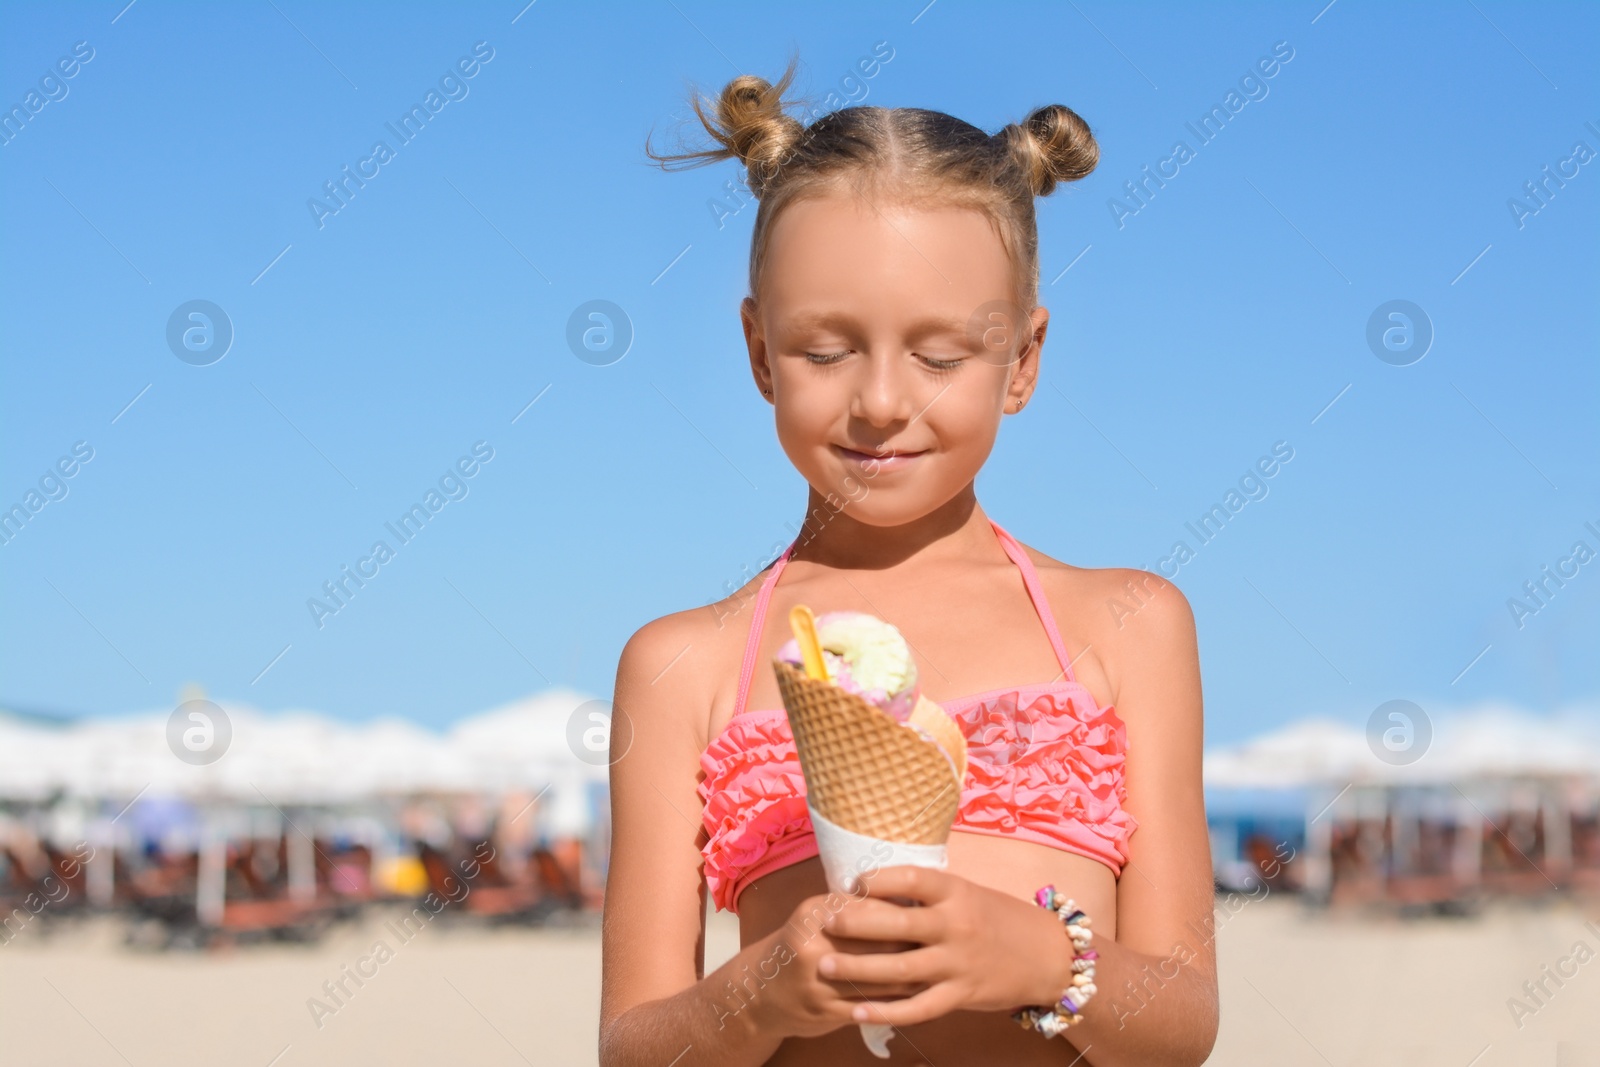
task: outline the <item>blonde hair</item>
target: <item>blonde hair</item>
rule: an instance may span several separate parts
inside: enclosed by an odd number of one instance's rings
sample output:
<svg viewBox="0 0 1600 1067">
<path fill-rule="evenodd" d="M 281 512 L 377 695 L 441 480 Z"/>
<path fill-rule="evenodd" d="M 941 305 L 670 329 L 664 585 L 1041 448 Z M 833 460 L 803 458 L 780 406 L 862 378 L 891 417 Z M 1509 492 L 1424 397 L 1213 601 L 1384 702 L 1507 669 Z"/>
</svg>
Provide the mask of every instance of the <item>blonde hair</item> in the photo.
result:
<svg viewBox="0 0 1600 1067">
<path fill-rule="evenodd" d="M 1058 104 L 1044 106 L 992 135 L 946 113 L 915 108 L 849 107 L 822 115 L 808 126 L 788 113 L 783 95 L 793 80 L 797 63 L 793 59 L 776 85 L 752 74 L 729 81 L 714 102 L 693 94 L 690 101 L 697 119 L 718 147 L 660 155 L 646 141 L 646 153 L 665 170 L 703 166 L 735 157 L 746 169 L 748 186 L 760 202 L 751 241 L 750 294 L 756 296 L 770 228 L 782 209 L 799 198 L 852 189 L 863 196 L 882 194 L 903 203 L 972 207 L 986 214 L 1015 265 L 1017 296 L 1024 309 L 1036 306 L 1039 276 L 1037 226 L 1033 198 L 1051 194 L 1059 184 L 1087 177 L 1098 161 L 1098 148 L 1089 125 L 1071 109 Z"/>
</svg>

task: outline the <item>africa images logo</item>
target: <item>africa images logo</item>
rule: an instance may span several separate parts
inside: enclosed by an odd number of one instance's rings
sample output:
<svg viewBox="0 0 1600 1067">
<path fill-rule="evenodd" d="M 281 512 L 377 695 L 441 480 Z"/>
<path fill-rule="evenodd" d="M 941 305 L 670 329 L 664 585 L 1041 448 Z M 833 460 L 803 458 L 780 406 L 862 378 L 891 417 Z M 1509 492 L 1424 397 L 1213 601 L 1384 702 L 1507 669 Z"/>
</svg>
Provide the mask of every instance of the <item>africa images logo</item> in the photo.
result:
<svg viewBox="0 0 1600 1067">
<path fill-rule="evenodd" d="M 394 520 L 385 522 L 384 527 L 396 544 L 383 539 L 376 540 L 367 554 L 357 559 L 353 570 L 349 564 L 342 564 L 336 577 L 324 582 L 322 589 L 326 599 L 308 597 L 306 604 L 312 623 L 320 630 L 325 626 L 326 620 L 346 608 L 358 592 L 381 573 L 381 568 L 395 558 L 398 550 L 418 537 L 431 520 L 450 503 L 464 500 L 470 493 L 470 482 L 495 456 L 494 448 L 485 440 L 473 443 L 470 455 L 463 455 L 437 479 L 436 486 L 429 486 L 419 502 L 414 503 Z"/>
</svg>

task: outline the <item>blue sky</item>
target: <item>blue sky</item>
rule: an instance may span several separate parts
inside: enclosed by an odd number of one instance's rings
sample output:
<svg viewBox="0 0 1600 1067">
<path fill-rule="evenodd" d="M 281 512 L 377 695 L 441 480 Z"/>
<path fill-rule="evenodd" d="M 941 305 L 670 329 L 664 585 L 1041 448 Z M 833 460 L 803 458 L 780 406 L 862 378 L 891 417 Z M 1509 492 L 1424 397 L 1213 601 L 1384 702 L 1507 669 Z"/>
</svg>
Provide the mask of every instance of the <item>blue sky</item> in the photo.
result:
<svg viewBox="0 0 1600 1067">
<path fill-rule="evenodd" d="M 1600 16 L 1591 5 L 1321 3 L 1212 6 L 1039 5 L 1008 12 L 957 0 L 783 9 L 681 0 L 604 9 L 570 3 L 328 6 L 289 0 L 216 6 L 116 1 L 0 8 L 3 107 L 38 107 L 0 149 L 0 319 L 5 357 L 0 404 L 0 508 L 44 502 L 0 548 L 0 705 L 91 716 L 171 707 L 187 682 L 222 700 L 441 724 L 552 684 L 608 695 L 620 646 L 648 618 L 712 600 L 787 541 L 805 496 L 745 371 L 737 313 L 754 210 L 725 199 L 734 164 L 667 176 L 645 165 L 642 140 L 683 120 L 685 85 L 777 71 L 797 49 L 804 92 L 949 111 L 993 131 L 1045 102 L 1065 102 L 1092 123 L 1103 152 L 1096 173 L 1041 203 L 1042 298 L 1054 315 L 1041 393 L 1008 423 L 979 487 L 989 513 L 1028 544 L 1082 566 L 1157 566 L 1181 539 L 1195 552 L 1176 574 L 1199 620 L 1211 742 L 1227 742 L 1310 713 L 1361 721 L 1381 702 L 1403 697 L 1431 710 L 1501 700 L 1539 713 L 1596 704 L 1600 559 L 1528 602 L 1522 585 L 1600 541 L 1596 219 L 1600 166 L 1573 151 L 1600 152 L 1600 86 L 1591 56 Z M 622 307 L 634 335 L 623 359 L 580 361 L 566 342 L 569 317 L 593 299 Z M 1424 357 L 1379 359 L 1366 338 L 1373 313 L 1395 299 L 1420 307 L 1434 335 Z M 167 339 L 169 318 L 195 299 L 221 307 L 234 333 L 225 356 L 178 358 Z M 1281 441 L 1294 453 L 1208 544 L 1186 530 Z M 346 567 L 378 570 L 336 614 L 315 619 L 306 604 Z M 385 530 L 443 478 L 439 512 L 404 545 Z M 1123 192 L 1182 141 L 1191 154 L 1141 206 Z M 307 207 L 347 165 L 371 175 L 335 214 Z M 439 109 L 409 143 L 387 129 L 433 89 Z M 1217 106 L 1239 108 L 1207 144 L 1187 128 Z M 1569 174 L 1537 204 L 1523 190 L 1548 168 Z M 893 56 L 867 80 L 846 80 L 874 49 Z M 394 558 L 362 563 L 383 539 Z M 1508 598 L 1539 608 L 1514 620 Z"/>
</svg>

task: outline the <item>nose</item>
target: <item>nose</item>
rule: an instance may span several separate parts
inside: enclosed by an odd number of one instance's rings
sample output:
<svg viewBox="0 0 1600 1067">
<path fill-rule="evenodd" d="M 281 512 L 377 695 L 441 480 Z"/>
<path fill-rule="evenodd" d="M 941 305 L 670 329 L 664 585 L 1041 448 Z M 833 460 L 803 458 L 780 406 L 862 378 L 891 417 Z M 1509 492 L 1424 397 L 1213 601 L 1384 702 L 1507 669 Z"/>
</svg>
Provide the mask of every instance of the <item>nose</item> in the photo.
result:
<svg viewBox="0 0 1600 1067">
<path fill-rule="evenodd" d="M 861 362 L 862 371 L 853 395 L 850 415 L 876 428 L 884 428 L 907 422 L 912 418 L 914 401 L 912 383 L 906 380 L 908 368 L 903 358 L 886 352 L 875 352 Z"/>
</svg>

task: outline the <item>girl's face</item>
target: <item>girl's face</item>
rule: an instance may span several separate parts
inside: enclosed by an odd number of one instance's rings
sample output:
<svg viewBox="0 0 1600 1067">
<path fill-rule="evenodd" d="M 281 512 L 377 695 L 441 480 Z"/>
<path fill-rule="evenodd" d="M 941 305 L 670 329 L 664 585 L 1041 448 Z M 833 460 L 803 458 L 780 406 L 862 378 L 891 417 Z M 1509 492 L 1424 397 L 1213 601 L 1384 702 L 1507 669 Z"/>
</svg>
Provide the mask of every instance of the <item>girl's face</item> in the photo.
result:
<svg viewBox="0 0 1600 1067">
<path fill-rule="evenodd" d="M 854 194 L 804 198 L 785 207 L 771 227 L 757 300 L 745 299 L 742 316 L 754 377 L 775 405 L 778 437 L 786 453 L 811 486 L 869 526 L 893 526 L 919 520 L 971 485 L 992 448 L 1002 414 L 1018 411 L 1033 389 L 1049 314 L 1041 307 L 1026 313 L 1015 306 L 1013 265 L 986 217 L 972 208 L 877 205 Z"/>
</svg>

